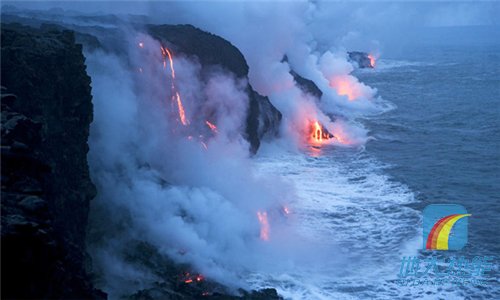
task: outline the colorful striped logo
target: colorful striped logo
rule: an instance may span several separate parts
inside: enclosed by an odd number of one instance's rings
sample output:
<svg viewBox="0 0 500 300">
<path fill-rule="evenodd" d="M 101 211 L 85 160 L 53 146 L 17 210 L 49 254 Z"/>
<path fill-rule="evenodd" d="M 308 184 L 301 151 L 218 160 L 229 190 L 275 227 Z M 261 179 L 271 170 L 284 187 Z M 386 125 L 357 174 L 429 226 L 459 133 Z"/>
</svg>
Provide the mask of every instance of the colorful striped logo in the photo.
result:
<svg viewBox="0 0 500 300">
<path fill-rule="evenodd" d="M 431 250 L 460 250 L 467 244 L 467 228 L 468 224 L 467 220 L 470 215 L 463 206 L 454 204 L 433 204 L 428 206 L 424 210 L 424 223 L 423 221 L 424 229 L 424 249 Z"/>
</svg>

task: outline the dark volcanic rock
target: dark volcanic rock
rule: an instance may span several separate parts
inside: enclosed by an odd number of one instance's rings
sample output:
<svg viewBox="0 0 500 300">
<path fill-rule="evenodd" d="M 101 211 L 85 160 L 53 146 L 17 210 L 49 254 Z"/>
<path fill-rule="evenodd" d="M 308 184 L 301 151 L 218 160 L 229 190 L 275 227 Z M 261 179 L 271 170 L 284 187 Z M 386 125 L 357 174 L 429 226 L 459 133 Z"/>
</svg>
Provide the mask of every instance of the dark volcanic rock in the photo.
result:
<svg viewBox="0 0 500 300">
<path fill-rule="evenodd" d="M 290 70 L 290 74 L 293 76 L 294 80 L 297 84 L 304 92 L 312 95 L 319 99 L 323 94 L 322 92 L 314 82 L 301 76 L 293 70 Z M 282 58 L 281 62 L 288 62 L 288 58 L 286 55 Z"/>
<path fill-rule="evenodd" d="M 195 56 L 204 68 L 215 66 L 221 67 L 225 70 L 233 73 L 236 77 L 248 79 L 248 66 L 245 59 L 239 50 L 229 42 L 220 37 L 201 30 L 191 25 L 149 25 L 148 30 L 151 35 L 162 42 L 168 42 L 169 46 L 174 45 L 175 52 L 180 52 L 189 56 Z M 251 152 L 255 153 L 258 149 L 260 145 L 260 141 L 269 137 L 274 137 L 278 134 L 281 118 L 281 114 L 271 103 L 268 98 L 258 94 L 249 83 L 246 89 L 249 100 L 249 105 L 245 133 L 245 138 L 250 142 Z"/>
<path fill-rule="evenodd" d="M 137 266 L 146 266 L 154 272 L 155 277 L 161 279 L 161 281 L 155 282 L 151 287 L 140 290 L 126 298 L 130 300 L 159 299 L 177 299 L 181 300 L 188 299 L 239 300 L 278 300 L 282 299 L 275 289 L 265 289 L 257 291 L 246 291 L 241 289 L 232 293 L 228 292 L 227 288 L 217 283 L 204 278 L 199 281 L 195 279 L 198 274 L 192 273 L 188 265 L 177 264 L 162 255 L 152 246 L 144 242 L 129 244 L 129 251 L 126 255 L 125 259 L 130 263 L 137 264 Z M 192 282 L 185 282 L 189 278 L 193 278 Z"/>
<path fill-rule="evenodd" d="M 322 92 L 313 81 L 300 76 L 300 75 L 295 72 L 295 71 L 291 70 L 290 73 L 293 77 L 298 86 L 305 92 L 310 94 L 318 98 L 319 100 L 323 94 Z"/>
<path fill-rule="evenodd" d="M 87 161 L 89 125 L 92 120 L 92 108 L 89 77 L 86 72 L 81 45 L 76 45 L 73 31 L 39 30 L 15 24 L 2 24 L 1 36 L 2 74 L 2 85 L 18 97 L 2 93 L 2 228 L 1 232 L 2 252 L 2 297 L 9 299 L 49 298 L 54 299 L 68 298 L 75 299 L 105 298 L 103 294 L 93 288 L 85 266 L 89 264 L 88 257 L 85 251 L 85 237 L 89 203 L 96 193 L 89 176 Z"/>
<path fill-rule="evenodd" d="M 179 51 L 185 54 L 197 56 L 203 66 L 216 65 L 222 66 L 239 77 L 246 77 L 248 73 L 249 68 L 241 52 L 228 41 L 218 36 L 201 30 L 191 25 L 149 25 L 148 29 L 151 35 L 161 40 L 166 40 L 175 45 Z"/>
</svg>

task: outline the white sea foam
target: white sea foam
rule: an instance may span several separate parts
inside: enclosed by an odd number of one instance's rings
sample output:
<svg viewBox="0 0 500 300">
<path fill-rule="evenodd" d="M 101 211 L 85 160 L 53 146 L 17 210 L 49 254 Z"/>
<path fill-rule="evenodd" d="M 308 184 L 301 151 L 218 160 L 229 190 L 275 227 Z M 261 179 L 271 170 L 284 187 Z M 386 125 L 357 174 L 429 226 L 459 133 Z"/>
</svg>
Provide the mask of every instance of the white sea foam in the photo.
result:
<svg viewBox="0 0 500 300">
<path fill-rule="evenodd" d="M 413 192 L 406 186 L 393 180 L 384 173 L 385 166 L 371 157 L 363 149 L 322 149 L 322 153 L 313 157 L 306 154 L 283 152 L 278 156 L 274 148 L 271 155 L 266 155 L 266 144 L 261 153 L 255 160 L 261 175 L 277 175 L 293 183 L 297 190 L 298 200 L 290 205 L 291 215 L 298 232 L 308 240 L 313 240 L 329 249 L 331 260 L 325 261 L 319 270 L 312 266 L 297 265 L 292 272 L 284 274 L 253 274 L 248 281 L 254 288 L 275 287 L 286 299 L 351 299 L 387 297 L 399 290 L 395 283 L 399 270 L 402 255 L 415 255 L 420 236 L 418 231 L 420 219 L 418 212 L 406 206 L 415 201 Z"/>
</svg>

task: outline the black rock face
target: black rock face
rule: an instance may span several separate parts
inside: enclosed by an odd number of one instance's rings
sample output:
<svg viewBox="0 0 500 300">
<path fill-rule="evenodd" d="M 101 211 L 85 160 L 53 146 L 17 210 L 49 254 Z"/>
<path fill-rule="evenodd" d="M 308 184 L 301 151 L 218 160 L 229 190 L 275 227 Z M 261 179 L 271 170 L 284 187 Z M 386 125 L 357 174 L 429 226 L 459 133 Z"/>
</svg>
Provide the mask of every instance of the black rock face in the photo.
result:
<svg viewBox="0 0 500 300">
<path fill-rule="evenodd" d="M 228 41 L 218 36 L 201 30 L 191 25 L 150 25 L 146 28 L 152 36 L 160 40 L 165 40 L 175 45 L 178 51 L 188 55 L 193 55 L 199 58 L 201 65 L 205 66 L 216 65 L 222 66 L 234 74 L 238 77 L 246 77 L 248 73 L 249 68 L 241 52 Z"/>
<path fill-rule="evenodd" d="M 242 53 L 234 46 L 229 42 L 220 37 L 201 30 L 191 25 L 150 25 L 146 28 L 152 36 L 160 41 L 174 45 L 176 51 L 189 56 L 195 56 L 199 61 L 203 68 L 208 68 L 211 66 L 221 67 L 225 70 L 233 74 L 238 78 L 244 78 L 248 79 L 248 65 Z M 258 150 L 261 140 L 277 136 L 282 115 L 271 103 L 268 98 L 258 94 L 249 83 L 246 89 L 249 100 L 248 113 L 244 135 L 250 144 L 250 150 L 253 154 Z"/>
<path fill-rule="evenodd" d="M 322 92 L 313 81 L 305 78 L 296 73 L 295 71 L 291 70 L 290 73 L 293 77 L 298 86 L 305 92 L 310 94 L 314 96 L 319 99 L 320 99 L 323 94 Z"/>
<path fill-rule="evenodd" d="M 319 99 L 320 99 L 323 94 L 322 92 L 315 83 L 311 80 L 303 77 L 297 73 L 292 69 L 291 68 L 290 73 L 293 76 L 294 80 L 299 88 L 304 92 L 313 96 Z M 286 55 L 282 58 L 281 62 L 288 62 L 288 58 Z"/>
<path fill-rule="evenodd" d="M 95 196 L 95 188 L 89 177 L 87 161 L 89 125 L 92 120 L 92 108 L 89 77 L 86 72 L 81 46 L 76 44 L 72 31 L 51 31 L 39 30 L 19 25 L 2 25 L 1 36 L 2 74 L 2 86 L 8 87 L 9 94 L 2 90 L 2 203 L 2 228 L 1 232 L 2 250 L 2 298 L 46 298 L 105 298 L 103 294 L 92 287 L 90 278 L 84 267 L 90 263 L 85 248 L 85 235 L 90 200 Z"/>
</svg>

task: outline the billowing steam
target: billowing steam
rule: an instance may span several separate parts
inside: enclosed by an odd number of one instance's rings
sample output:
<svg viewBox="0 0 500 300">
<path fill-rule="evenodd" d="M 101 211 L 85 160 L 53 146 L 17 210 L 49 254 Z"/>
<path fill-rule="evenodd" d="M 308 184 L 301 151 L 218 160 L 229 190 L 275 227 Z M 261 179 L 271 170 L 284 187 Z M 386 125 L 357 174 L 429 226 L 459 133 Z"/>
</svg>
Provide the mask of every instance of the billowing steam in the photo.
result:
<svg viewBox="0 0 500 300">
<path fill-rule="evenodd" d="M 96 51 L 87 53 L 87 61 L 93 80 L 95 120 L 92 126 L 89 155 L 93 179 L 98 186 L 99 195 L 94 204 L 94 227 L 100 240 L 93 247 L 93 256 L 103 275 L 107 288 L 113 296 L 128 292 L 120 289 L 143 278 L 146 282 L 152 275 L 126 264 L 120 255 L 133 240 L 144 241 L 156 247 L 160 253 L 181 262 L 190 263 L 207 277 L 235 286 L 239 273 L 262 263 L 261 252 L 274 240 L 272 231 L 279 232 L 285 217 L 281 211 L 283 204 L 295 199 L 291 188 L 276 178 L 259 178 L 255 176 L 248 155 L 248 144 L 241 136 L 248 103 L 247 95 L 244 90 L 246 83 L 224 72 L 213 72 L 207 80 L 200 80 L 200 65 L 173 53 L 158 42 L 144 35 L 138 35 L 139 42 L 132 40 L 125 57 Z"/>
<path fill-rule="evenodd" d="M 257 272 L 270 267 L 268 262 L 273 262 L 273 268 L 285 268 L 298 261 L 298 256 L 304 256 L 299 236 L 295 231 L 288 204 L 297 199 L 292 187 L 276 178 L 261 178 L 256 176 L 248 152 L 248 145 L 242 136 L 248 105 L 245 80 L 220 70 L 201 72 L 202 66 L 147 35 L 126 30 L 130 47 L 114 54 L 93 51 L 86 54 L 93 85 L 95 120 L 92 127 L 89 155 L 93 178 L 98 186 L 99 194 L 93 208 L 93 232 L 92 253 L 106 289 L 113 297 L 132 292 L 156 279 L 150 272 L 127 262 L 123 254 L 133 241 L 143 241 L 155 247 L 160 253 L 179 262 L 188 263 L 205 276 L 231 286 L 240 286 L 245 283 L 238 278 L 248 272 Z M 253 8 L 248 16 L 235 23 L 241 31 L 257 18 L 271 30 L 251 33 L 244 39 L 236 32 L 217 32 L 225 27 L 212 27 L 214 31 L 234 42 L 247 58 L 250 66 L 250 83 L 262 94 L 266 95 L 283 115 L 281 134 L 283 140 L 293 148 L 316 147 L 326 145 L 360 145 L 366 140 L 365 130 L 352 119 L 362 113 L 378 111 L 376 91 L 360 82 L 351 74 L 353 67 L 343 52 L 327 51 L 321 55 L 308 45 L 305 24 L 306 17 L 298 4 L 280 15 L 290 27 L 275 28 Z M 315 82 L 324 95 L 319 98 L 300 89 L 292 75 L 291 70 Z M 307 255 L 319 262 L 325 252 L 319 248 L 306 251 Z M 203 30 L 215 25 L 207 24 Z M 286 54 L 290 61 L 282 60 Z"/>
<path fill-rule="evenodd" d="M 249 101 L 246 80 L 221 69 L 203 70 L 200 64 L 145 34 L 132 29 L 121 21 L 119 30 L 128 46 L 111 51 L 87 50 L 86 57 L 91 78 L 95 117 L 91 130 L 89 159 L 92 177 L 98 188 L 98 196 L 92 206 L 90 248 L 103 288 L 114 298 L 131 293 L 159 279 L 146 268 L 130 261 L 124 253 L 138 240 L 150 244 L 162 255 L 193 266 L 196 271 L 185 276 L 184 282 L 194 282 L 209 278 L 233 287 L 243 286 L 245 274 L 271 269 L 286 270 L 302 263 L 308 266 L 321 265 L 334 250 L 317 246 L 311 241 L 305 243 L 295 229 L 293 214 L 289 207 L 297 198 L 292 185 L 279 179 L 258 176 L 248 152 L 249 144 L 243 137 Z M 270 3 L 210 3 L 221 8 L 206 10 L 201 2 L 193 7 L 178 3 L 169 3 L 168 10 L 156 7 L 151 11 L 148 22 L 167 23 L 189 23 L 226 38 L 243 53 L 249 65 L 249 82 L 260 94 L 265 95 L 282 114 L 279 145 L 289 150 L 313 149 L 317 151 L 326 146 L 361 146 L 367 139 L 366 131 L 355 119 L 362 115 L 378 113 L 386 109 L 373 88 L 368 87 L 351 74 L 355 70 L 344 49 L 331 47 L 322 50 L 314 44 L 307 24 L 317 12 L 313 3 L 297 2 L 283 6 Z M 321 92 L 322 96 L 305 91 L 297 82 L 294 73 L 312 81 Z"/>
</svg>

